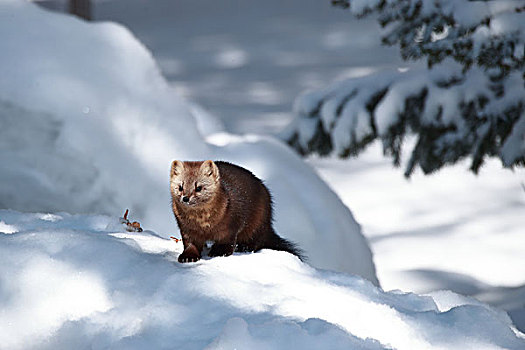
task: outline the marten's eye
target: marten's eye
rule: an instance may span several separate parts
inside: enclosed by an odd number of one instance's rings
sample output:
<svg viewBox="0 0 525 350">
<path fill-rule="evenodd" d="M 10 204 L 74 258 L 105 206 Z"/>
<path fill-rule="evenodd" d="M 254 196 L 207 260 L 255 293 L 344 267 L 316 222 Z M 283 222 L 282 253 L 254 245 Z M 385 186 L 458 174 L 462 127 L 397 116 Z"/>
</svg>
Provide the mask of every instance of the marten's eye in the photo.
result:
<svg viewBox="0 0 525 350">
<path fill-rule="evenodd" d="M 202 186 L 196 186 L 195 190 L 196 192 L 200 192 L 202 190 Z"/>
<path fill-rule="evenodd" d="M 179 191 L 183 192 L 181 191 L 183 191 L 183 186 L 181 185 L 179 185 Z"/>
</svg>

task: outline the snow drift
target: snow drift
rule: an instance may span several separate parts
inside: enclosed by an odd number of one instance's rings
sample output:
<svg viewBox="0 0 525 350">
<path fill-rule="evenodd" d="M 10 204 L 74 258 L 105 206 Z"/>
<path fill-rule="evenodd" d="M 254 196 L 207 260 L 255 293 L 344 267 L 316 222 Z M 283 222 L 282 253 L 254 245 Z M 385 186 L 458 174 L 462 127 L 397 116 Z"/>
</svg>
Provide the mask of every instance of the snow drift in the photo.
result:
<svg viewBox="0 0 525 350">
<path fill-rule="evenodd" d="M 218 159 L 230 161 L 247 167 L 266 182 L 275 198 L 276 228 L 279 234 L 298 243 L 314 266 L 359 274 L 377 284 L 370 250 L 350 212 L 335 195 L 304 162 L 275 139 L 252 136 L 234 136 L 222 133 L 203 138 L 211 133 L 210 129 L 200 130 L 194 116 L 199 110 L 180 100 L 162 76 L 150 53 L 124 27 L 111 23 L 87 23 L 75 18 L 48 12 L 28 2 L 8 0 L 0 3 L 0 37 L 3 47 L 0 57 L 0 165 L 0 207 L 28 211 L 119 214 L 127 207 L 146 228 L 153 229 L 165 237 L 174 233 L 176 224 L 170 211 L 168 178 L 170 162 L 174 159 Z M 200 122 L 209 117 L 198 114 Z"/>
<path fill-rule="evenodd" d="M 149 232 L 126 233 L 116 217 L 97 215 L 31 214 L 0 210 L 0 347 L 7 349 L 72 349 L 81 348 L 104 349 L 204 349 L 420 349 L 524 349 L 523 335 L 514 329 L 507 315 L 475 300 L 448 292 L 439 292 L 424 296 L 382 291 L 366 280 L 351 275 L 314 269 L 287 253 L 267 250 L 254 254 L 235 254 L 226 258 L 205 259 L 193 264 L 180 264 L 176 262 L 183 245 Z"/>
</svg>

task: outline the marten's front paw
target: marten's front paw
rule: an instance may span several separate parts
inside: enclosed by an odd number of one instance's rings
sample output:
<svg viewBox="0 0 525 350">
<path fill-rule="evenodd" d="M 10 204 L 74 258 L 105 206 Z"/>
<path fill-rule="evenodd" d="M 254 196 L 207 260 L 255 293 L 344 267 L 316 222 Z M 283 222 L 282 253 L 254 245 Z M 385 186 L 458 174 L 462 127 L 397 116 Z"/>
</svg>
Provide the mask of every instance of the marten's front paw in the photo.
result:
<svg viewBox="0 0 525 350">
<path fill-rule="evenodd" d="M 179 255 L 178 260 L 181 263 L 193 262 L 197 262 L 201 257 L 198 251 L 192 246 L 187 249 L 186 249 Z"/>
<path fill-rule="evenodd" d="M 178 261 L 181 263 L 196 262 L 200 260 L 200 257 L 183 257 L 182 254 L 180 256 L 179 254 Z"/>
<path fill-rule="evenodd" d="M 234 246 L 230 244 L 214 244 L 210 250 L 208 254 L 209 257 L 226 256 L 228 256 L 232 254 L 234 250 Z"/>
<path fill-rule="evenodd" d="M 183 253 L 179 255 L 178 260 L 181 263 L 196 262 L 201 259 L 200 258 L 200 257 L 196 255 L 190 255 L 188 254 L 186 255 Z"/>
</svg>

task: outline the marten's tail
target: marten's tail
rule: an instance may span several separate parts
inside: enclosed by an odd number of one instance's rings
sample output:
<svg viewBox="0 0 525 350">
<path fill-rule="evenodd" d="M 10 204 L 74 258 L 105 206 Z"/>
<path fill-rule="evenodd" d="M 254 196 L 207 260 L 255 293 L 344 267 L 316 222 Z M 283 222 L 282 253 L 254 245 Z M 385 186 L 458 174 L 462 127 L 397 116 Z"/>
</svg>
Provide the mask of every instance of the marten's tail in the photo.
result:
<svg viewBox="0 0 525 350">
<path fill-rule="evenodd" d="M 263 248 L 267 248 L 280 251 L 285 251 L 297 256 L 303 262 L 307 260 L 303 250 L 298 247 L 296 243 L 287 240 L 283 238 L 278 235 L 272 230 L 269 238 Z"/>
</svg>

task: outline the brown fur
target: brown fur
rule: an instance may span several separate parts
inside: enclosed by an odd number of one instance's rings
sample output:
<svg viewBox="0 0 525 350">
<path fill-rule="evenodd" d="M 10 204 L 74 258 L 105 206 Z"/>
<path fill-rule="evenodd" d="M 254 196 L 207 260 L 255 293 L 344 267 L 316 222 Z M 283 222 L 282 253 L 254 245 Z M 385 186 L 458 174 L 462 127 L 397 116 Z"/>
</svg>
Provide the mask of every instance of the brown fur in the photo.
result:
<svg viewBox="0 0 525 350">
<path fill-rule="evenodd" d="M 300 251 L 291 243 L 278 236 L 272 228 L 272 203 L 270 194 L 264 183 L 247 170 L 229 163 L 208 161 L 192 162 L 188 161 L 184 162 L 175 160 L 172 164 L 170 178 L 170 185 L 173 211 L 180 229 L 184 246 L 184 251 L 179 257 L 180 262 L 196 261 L 200 259 L 203 248 L 206 241 L 215 241 L 208 256 L 227 256 L 232 254 L 236 248 L 239 251 L 255 251 L 265 248 L 288 251 L 300 257 Z"/>
</svg>

